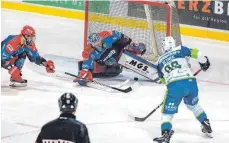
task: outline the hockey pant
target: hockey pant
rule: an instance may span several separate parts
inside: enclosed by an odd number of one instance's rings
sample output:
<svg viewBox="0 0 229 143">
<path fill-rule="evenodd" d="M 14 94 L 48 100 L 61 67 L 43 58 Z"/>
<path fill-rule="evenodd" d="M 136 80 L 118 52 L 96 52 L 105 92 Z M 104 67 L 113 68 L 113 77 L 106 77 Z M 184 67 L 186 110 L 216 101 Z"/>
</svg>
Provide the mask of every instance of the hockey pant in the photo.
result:
<svg viewBox="0 0 229 143">
<path fill-rule="evenodd" d="M 12 64 L 13 65 L 17 67 L 17 68 L 21 70 L 23 68 L 25 60 L 26 60 L 26 53 L 22 53 L 16 57 L 13 58 L 7 61 L 3 60 L 1 62 L 1 67 L 7 69 L 8 70 Z"/>
<path fill-rule="evenodd" d="M 94 69 L 90 72 L 92 72 L 93 77 L 114 77 L 119 75 L 122 71 L 122 67 L 118 65 L 116 66 L 101 65 L 95 61 L 94 62 Z M 82 65 L 83 61 L 79 61 L 78 63 L 78 67 L 79 71 L 82 69 Z"/>
</svg>

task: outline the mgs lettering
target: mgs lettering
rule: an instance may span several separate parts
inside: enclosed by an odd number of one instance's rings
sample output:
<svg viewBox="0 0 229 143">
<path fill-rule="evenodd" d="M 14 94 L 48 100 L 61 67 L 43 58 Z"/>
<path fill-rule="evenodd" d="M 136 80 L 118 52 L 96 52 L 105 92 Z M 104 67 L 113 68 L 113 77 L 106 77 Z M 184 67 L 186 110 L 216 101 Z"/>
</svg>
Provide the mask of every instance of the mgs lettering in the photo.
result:
<svg viewBox="0 0 229 143">
<path fill-rule="evenodd" d="M 129 64 L 134 65 L 132 66 L 136 66 L 137 62 L 137 61 L 132 60 Z"/>
<path fill-rule="evenodd" d="M 129 62 L 129 64 L 134 66 L 137 67 L 137 68 L 142 70 L 143 71 L 147 71 L 148 67 L 149 66 L 144 66 L 144 64 L 142 63 L 138 63 L 138 61 L 132 60 Z"/>
</svg>

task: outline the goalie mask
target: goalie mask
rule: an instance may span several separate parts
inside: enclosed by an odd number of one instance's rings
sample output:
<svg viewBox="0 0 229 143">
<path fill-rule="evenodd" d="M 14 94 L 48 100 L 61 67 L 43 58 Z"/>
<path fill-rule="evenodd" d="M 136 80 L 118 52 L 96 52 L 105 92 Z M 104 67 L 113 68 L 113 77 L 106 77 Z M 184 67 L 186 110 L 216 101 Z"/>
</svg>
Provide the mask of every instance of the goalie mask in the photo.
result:
<svg viewBox="0 0 229 143">
<path fill-rule="evenodd" d="M 100 51 L 99 49 L 103 48 L 102 47 L 102 40 L 100 36 L 99 37 L 98 33 L 93 33 L 89 35 L 88 40 L 88 44 L 89 44 L 93 45 L 91 46 L 95 48 Z"/>
<path fill-rule="evenodd" d="M 174 38 L 170 36 L 169 37 L 165 37 L 161 42 L 160 45 L 161 53 L 163 54 L 171 50 L 176 47 Z"/>
</svg>

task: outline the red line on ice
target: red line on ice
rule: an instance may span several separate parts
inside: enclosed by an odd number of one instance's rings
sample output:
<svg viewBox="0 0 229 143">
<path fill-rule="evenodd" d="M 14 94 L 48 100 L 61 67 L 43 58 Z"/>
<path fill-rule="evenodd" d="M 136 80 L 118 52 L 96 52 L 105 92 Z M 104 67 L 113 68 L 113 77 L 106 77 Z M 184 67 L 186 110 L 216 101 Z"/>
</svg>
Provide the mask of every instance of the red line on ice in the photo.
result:
<svg viewBox="0 0 229 143">
<path fill-rule="evenodd" d="M 204 80 L 199 80 L 197 81 L 203 82 L 216 84 L 229 86 L 229 84 L 228 83 L 224 83 L 212 81 Z"/>
</svg>

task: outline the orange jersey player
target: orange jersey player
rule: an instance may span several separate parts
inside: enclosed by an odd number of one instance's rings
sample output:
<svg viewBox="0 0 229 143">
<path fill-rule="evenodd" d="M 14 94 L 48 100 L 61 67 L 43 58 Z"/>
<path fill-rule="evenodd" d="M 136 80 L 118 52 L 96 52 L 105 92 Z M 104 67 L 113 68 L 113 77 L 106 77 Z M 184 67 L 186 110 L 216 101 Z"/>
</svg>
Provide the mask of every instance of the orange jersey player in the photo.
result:
<svg viewBox="0 0 229 143">
<path fill-rule="evenodd" d="M 118 64 L 119 59 L 124 50 L 131 52 L 133 54 L 137 55 L 141 55 L 145 53 L 146 49 L 144 44 L 143 43 L 139 43 L 139 44 L 133 42 L 132 39 L 120 32 L 116 31 L 100 31 L 102 32 L 94 33 L 90 34 L 88 38 L 88 44 L 82 54 L 84 60 L 78 63 L 79 67 L 79 77 L 81 78 L 76 78 L 73 82 L 77 82 L 81 85 L 86 85 L 86 81 L 91 80 L 95 77 L 113 77 L 119 75 L 122 71 L 122 66 Z"/>
<path fill-rule="evenodd" d="M 9 71 L 7 72 L 11 75 L 10 82 L 10 86 L 26 86 L 27 84 L 27 80 L 23 79 L 22 78 L 21 70 L 23 67 L 26 57 L 32 62 L 33 62 L 38 65 L 43 65 L 48 73 L 54 73 L 54 65 L 53 61 L 49 60 L 48 61 L 39 55 L 39 54 L 36 47 L 34 42 L 35 42 L 36 35 L 35 31 L 33 27 L 26 25 L 28 26 L 24 26 L 19 35 L 9 35 L 6 39 L 1 42 L 1 67 L 7 70 Z"/>
</svg>

